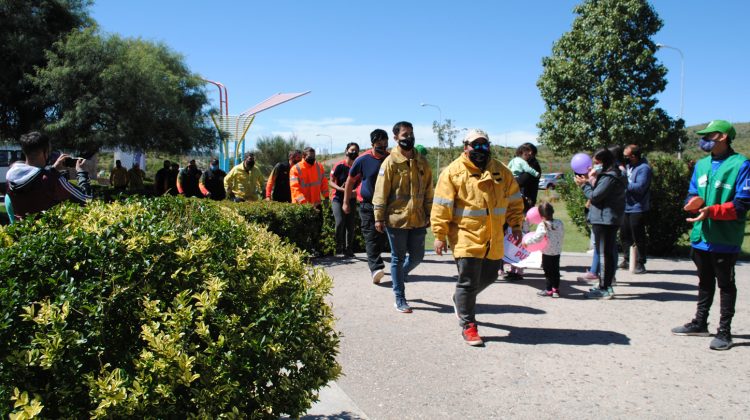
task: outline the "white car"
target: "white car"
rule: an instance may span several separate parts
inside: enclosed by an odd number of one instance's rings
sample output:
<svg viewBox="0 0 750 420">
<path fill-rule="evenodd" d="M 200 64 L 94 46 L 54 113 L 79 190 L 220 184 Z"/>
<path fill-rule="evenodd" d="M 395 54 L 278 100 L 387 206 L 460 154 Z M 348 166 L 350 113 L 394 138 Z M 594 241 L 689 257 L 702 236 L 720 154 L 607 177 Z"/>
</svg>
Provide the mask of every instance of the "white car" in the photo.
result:
<svg viewBox="0 0 750 420">
<path fill-rule="evenodd" d="M 19 146 L 6 146 L 0 145 L 0 195 L 4 195 L 5 191 L 6 175 L 9 168 L 12 163 L 18 160 L 24 160 L 25 158 Z"/>
<path fill-rule="evenodd" d="M 549 173 L 547 174 L 542 174 L 539 183 L 539 189 L 549 189 L 554 190 L 560 183 L 564 182 L 563 173 Z"/>
</svg>

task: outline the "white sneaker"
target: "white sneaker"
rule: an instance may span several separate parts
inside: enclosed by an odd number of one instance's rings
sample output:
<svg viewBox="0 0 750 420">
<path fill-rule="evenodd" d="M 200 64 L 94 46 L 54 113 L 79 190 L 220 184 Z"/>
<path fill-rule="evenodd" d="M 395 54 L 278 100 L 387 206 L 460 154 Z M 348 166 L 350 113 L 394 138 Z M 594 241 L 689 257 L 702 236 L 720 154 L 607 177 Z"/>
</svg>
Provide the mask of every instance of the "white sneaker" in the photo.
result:
<svg viewBox="0 0 750 420">
<path fill-rule="evenodd" d="M 384 272 L 382 268 L 371 273 L 373 284 L 378 284 L 381 282 L 380 281 L 384 275 Z"/>
</svg>

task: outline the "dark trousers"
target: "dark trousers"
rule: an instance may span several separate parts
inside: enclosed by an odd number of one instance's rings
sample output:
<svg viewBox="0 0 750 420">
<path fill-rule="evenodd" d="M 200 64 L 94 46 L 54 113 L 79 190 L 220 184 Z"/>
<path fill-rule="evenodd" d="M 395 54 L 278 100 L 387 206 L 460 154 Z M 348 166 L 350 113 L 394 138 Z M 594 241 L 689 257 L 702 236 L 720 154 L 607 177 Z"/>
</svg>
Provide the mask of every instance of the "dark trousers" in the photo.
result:
<svg viewBox="0 0 750 420">
<path fill-rule="evenodd" d="M 356 202 L 352 200 L 350 203 L 350 210 L 349 214 L 343 213 L 342 204 L 339 200 L 333 200 L 331 204 L 335 222 L 336 253 L 348 252 L 352 252 L 353 248 L 355 228 L 355 214 L 352 210 L 356 207 Z"/>
<path fill-rule="evenodd" d="M 600 278 L 599 287 L 603 289 L 610 288 L 614 277 L 617 264 L 617 254 L 616 249 L 617 233 L 619 226 L 615 225 L 609 225 L 593 224 L 592 229 L 594 233 L 595 247 L 599 250 L 600 264 Z"/>
<path fill-rule="evenodd" d="M 475 323 L 475 313 L 476 299 L 478 294 L 498 279 L 498 272 L 503 263 L 502 259 L 498 260 L 492 260 L 480 258 L 457 258 L 456 262 L 458 270 L 458 279 L 454 296 L 456 308 L 459 316 L 459 323 L 462 327 L 469 323 Z"/>
<path fill-rule="evenodd" d="M 542 266 L 546 280 L 546 290 L 559 289 L 560 279 L 560 255 L 548 255 L 542 254 Z"/>
<path fill-rule="evenodd" d="M 646 262 L 647 246 L 646 239 L 645 222 L 649 213 L 625 213 L 620 234 L 624 257 L 624 261 L 628 261 L 630 256 L 630 248 L 634 243 L 637 248 L 637 262 L 643 266 Z"/>
<path fill-rule="evenodd" d="M 697 268 L 699 280 L 699 289 L 696 316 L 696 321 L 706 324 L 713 300 L 717 282 L 720 290 L 720 316 L 719 329 L 730 331 L 732 319 L 734 315 L 737 292 L 735 281 L 735 264 L 738 257 L 738 253 L 717 253 L 700 250 L 692 248 L 692 258 Z"/>
<path fill-rule="evenodd" d="M 385 266 L 381 256 L 384 248 L 384 241 L 387 239 L 385 233 L 380 233 L 375 228 L 374 209 L 372 203 L 362 202 L 359 207 L 359 211 L 361 223 L 361 229 L 364 237 L 369 269 L 373 272 L 384 268 Z"/>
</svg>

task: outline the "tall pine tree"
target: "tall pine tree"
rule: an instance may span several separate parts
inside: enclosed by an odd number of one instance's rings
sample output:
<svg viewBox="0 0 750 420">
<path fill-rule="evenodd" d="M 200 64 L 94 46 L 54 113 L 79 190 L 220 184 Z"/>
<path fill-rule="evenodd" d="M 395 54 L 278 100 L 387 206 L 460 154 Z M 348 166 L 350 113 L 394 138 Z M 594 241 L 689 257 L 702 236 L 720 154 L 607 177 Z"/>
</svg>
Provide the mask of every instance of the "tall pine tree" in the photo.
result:
<svg viewBox="0 0 750 420">
<path fill-rule="evenodd" d="M 659 107 L 654 96 L 664 90 L 666 70 L 653 56 L 657 48 L 651 37 L 659 31 L 663 24 L 654 9 L 646 0 L 586 0 L 573 10 L 577 15 L 571 30 L 563 35 L 553 46 L 552 55 L 543 59 L 543 72 L 537 84 L 547 107 L 538 124 L 541 142 L 557 153 L 570 153 L 582 150 L 592 150 L 614 144 L 638 144 L 646 150 L 676 151 L 680 135 L 684 137 L 683 120 L 674 121 Z"/>
</svg>

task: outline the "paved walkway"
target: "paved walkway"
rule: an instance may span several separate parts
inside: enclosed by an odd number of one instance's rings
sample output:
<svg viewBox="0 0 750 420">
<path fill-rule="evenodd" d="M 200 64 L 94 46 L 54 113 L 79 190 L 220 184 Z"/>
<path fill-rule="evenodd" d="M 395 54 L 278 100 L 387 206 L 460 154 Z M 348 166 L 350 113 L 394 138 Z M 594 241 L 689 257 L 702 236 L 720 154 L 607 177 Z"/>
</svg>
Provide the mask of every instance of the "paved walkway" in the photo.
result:
<svg viewBox="0 0 750 420">
<path fill-rule="evenodd" d="M 479 330 L 487 345 L 477 349 L 463 344 L 450 301 L 457 271 L 451 256 L 430 255 L 413 273 L 405 289 L 414 314 L 396 313 L 388 276 L 380 286 L 372 285 L 363 255 L 351 260 L 318 260 L 334 278 L 335 285 L 331 299 L 337 319 L 337 329 L 343 333 L 339 358 L 345 375 L 321 394 L 322 400 L 308 414 L 308 418 L 432 419 L 447 418 L 750 418 L 750 264 L 739 263 L 737 270 L 739 293 L 734 324 L 735 347 L 722 353 L 708 349 L 710 338 L 672 336 L 669 329 L 690 320 L 695 310 L 697 283 L 693 262 L 686 260 L 651 259 L 647 265 L 650 273 L 638 276 L 619 270 L 615 299 L 607 301 L 584 300 L 582 294 L 588 287 L 574 280 L 590 263 L 590 254 L 566 254 L 562 256 L 563 278 L 560 300 L 535 296 L 544 281 L 541 269 L 527 270 L 526 280 L 515 283 L 499 281 L 479 296 L 478 307 Z M 709 321 L 712 334 L 718 324 L 718 292 Z"/>
</svg>

